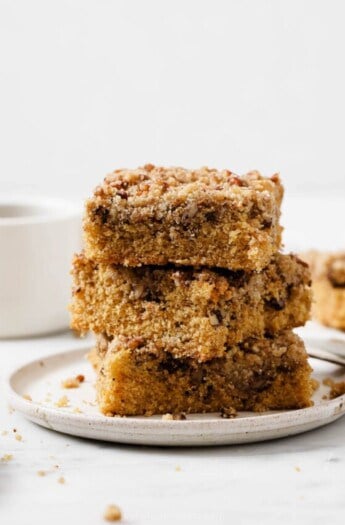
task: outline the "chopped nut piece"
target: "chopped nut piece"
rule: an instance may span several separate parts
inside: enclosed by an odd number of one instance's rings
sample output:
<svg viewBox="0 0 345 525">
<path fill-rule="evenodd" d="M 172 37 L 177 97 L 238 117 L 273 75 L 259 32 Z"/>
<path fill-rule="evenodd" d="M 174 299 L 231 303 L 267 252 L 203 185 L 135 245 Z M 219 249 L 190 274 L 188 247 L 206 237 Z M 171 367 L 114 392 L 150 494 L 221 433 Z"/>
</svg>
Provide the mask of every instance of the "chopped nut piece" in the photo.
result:
<svg viewBox="0 0 345 525">
<path fill-rule="evenodd" d="M 60 408 L 64 407 L 68 407 L 69 405 L 69 398 L 68 400 L 67 396 L 62 396 L 55 404 L 56 407 Z"/>
<path fill-rule="evenodd" d="M 107 507 L 105 512 L 104 514 L 104 518 L 105 520 L 110 522 L 119 521 L 122 519 L 122 514 L 120 508 L 117 506 L 112 504 Z"/>
</svg>

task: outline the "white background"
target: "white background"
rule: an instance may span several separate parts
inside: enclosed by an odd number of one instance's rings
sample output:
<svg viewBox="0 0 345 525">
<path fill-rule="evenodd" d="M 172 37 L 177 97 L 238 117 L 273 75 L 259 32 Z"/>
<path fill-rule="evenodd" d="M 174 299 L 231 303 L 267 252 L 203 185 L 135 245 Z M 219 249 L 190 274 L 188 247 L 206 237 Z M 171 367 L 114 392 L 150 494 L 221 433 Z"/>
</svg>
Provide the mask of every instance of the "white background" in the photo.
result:
<svg viewBox="0 0 345 525">
<path fill-rule="evenodd" d="M 344 29 L 345 3 L 341 0 L 322 1 L 304 0 L 188 0 L 161 1 L 157 0 L 59 0 L 0 0 L 0 145 L 0 191 L 54 194 L 84 199 L 105 174 L 117 167 L 135 167 L 147 162 L 169 165 L 226 167 L 240 174 L 254 168 L 267 175 L 280 171 L 286 186 L 286 239 L 289 246 L 299 248 L 319 245 L 332 249 L 343 244 L 342 210 L 345 192 L 344 129 L 345 116 Z M 327 236 L 320 242 L 320 229 L 327 230 Z M 324 207 L 325 194 L 332 205 Z"/>
<path fill-rule="evenodd" d="M 217 167 L 227 167 L 240 173 L 256 167 L 267 175 L 280 170 L 290 191 L 344 190 L 344 154 L 345 91 L 344 54 L 345 42 L 343 1 L 263 0 L 208 1 L 196 0 L 96 1 L 2 0 L 0 16 L 1 82 L 1 148 L 0 173 L 2 187 L 16 184 L 52 192 L 86 195 L 105 173 L 118 166 L 135 166 L 147 162 L 184 165 L 194 167 L 206 164 Z"/>
</svg>

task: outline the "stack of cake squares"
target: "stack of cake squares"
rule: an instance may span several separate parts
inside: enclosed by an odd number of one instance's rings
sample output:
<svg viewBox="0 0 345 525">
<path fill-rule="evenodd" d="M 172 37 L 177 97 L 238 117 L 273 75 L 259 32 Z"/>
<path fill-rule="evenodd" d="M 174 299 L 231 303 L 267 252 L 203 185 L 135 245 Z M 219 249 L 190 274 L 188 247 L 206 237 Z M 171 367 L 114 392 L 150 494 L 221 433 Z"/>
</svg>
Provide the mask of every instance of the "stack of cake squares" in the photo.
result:
<svg viewBox="0 0 345 525">
<path fill-rule="evenodd" d="M 218 412 L 229 418 L 239 410 L 257 411 L 306 407 L 311 404 L 312 387 L 311 372 L 303 342 L 292 330 L 308 321 L 311 302 L 309 266 L 293 255 L 280 253 L 282 229 L 279 222 L 283 188 L 277 175 L 267 178 L 254 171 L 239 178 L 228 170 L 167 168 L 148 165 L 135 170 L 117 170 L 107 177 L 87 202 L 84 219 L 84 252 L 75 256 L 73 263 L 72 327 L 81 333 L 94 332 L 97 344 L 88 357 L 97 372 L 97 393 L 100 410 L 107 415 L 140 415 Z"/>
</svg>

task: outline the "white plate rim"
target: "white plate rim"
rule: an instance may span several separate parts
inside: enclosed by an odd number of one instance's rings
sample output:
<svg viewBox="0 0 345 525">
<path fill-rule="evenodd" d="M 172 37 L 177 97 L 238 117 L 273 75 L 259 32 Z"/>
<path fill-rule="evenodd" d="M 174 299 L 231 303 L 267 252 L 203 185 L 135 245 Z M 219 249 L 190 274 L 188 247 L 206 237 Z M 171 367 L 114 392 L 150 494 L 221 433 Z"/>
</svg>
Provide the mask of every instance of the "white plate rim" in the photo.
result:
<svg viewBox="0 0 345 525">
<path fill-rule="evenodd" d="M 11 371 L 5 379 L 5 393 L 10 406 L 35 423 L 55 431 L 93 439 L 126 443 L 135 443 L 132 438 L 138 436 L 138 445 L 142 437 L 142 444 L 151 444 L 148 440 L 150 435 L 155 434 L 158 439 L 153 445 L 165 445 L 164 441 L 168 441 L 167 445 L 186 446 L 186 443 L 173 443 L 174 439 L 195 437 L 198 445 L 214 444 L 207 442 L 207 438 L 217 444 L 226 444 L 226 437 L 219 443 L 217 437 L 227 435 L 229 439 L 228 444 L 239 443 L 243 440 L 236 441 L 236 436 L 245 434 L 246 442 L 257 442 L 269 439 L 274 439 L 299 433 L 326 425 L 339 418 L 345 413 L 345 394 L 338 397 L 307 408 L 257 413 L 241 418 L 226 419 L 215 416 L 217 413 L 210 414 L 188 415 L 186 420 L 166 420 L 158 416 L 149 417 L 141 416 L 119 417 L 108 417 L 101 414 L 89 415 L 62 411 L 60 408 L 42 405 L 34 401 L 29 401 L 16 392 L 13 385 L 17 375 L 34 366 L 40 366 L 40 362 L 80 356 L 85 355 L 89 347 L 78 347 L 41 357 L 27 362 Z M 109 437 L 100 437 L 84 436 L 78 429 L 83 425 L 118 431 L 131 437 L 130 441 L 113 439 Z M 264 432 L 282 430 L 283 434 L 270 437 L 260 437 L 250 440 L 250 434 L 256 435 Z M 60 430 L 53 425 L 62 423 L 70 425 L 70 432 Z M 168 440 L 163 439 L 168 434 L 172 437 Z M 199 416 L 203 419 L 191 419 Z M 202 443 L 201 434 L 205 442 Z M 160 436 L 163 440 L 159 441 Z"/>
</svg>

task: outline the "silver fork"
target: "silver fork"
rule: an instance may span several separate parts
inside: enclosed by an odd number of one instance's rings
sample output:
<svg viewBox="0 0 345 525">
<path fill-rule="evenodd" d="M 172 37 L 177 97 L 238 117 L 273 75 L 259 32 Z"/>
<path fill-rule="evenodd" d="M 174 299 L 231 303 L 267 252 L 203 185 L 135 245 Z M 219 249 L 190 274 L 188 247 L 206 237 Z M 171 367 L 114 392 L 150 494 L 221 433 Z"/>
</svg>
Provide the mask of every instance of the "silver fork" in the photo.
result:
<svg viewBox="0 0 345 525">
<path fill-rule="evenodd" d="M 306 338 L 306 343 L 308 355 L 311 357 L 317 358 L 331 363 L 340 365 L 345 366 L 345 341 L 337 340 L 329 340 L 321 341 L 323 340 L 312 339 Z M 338 354 L 337 351 L 343 352 L 344 356 Z M 334 351 L 330 352 L 328 349 L 329 347 Z M 323 349 L 327 348 L 327 350 Z"/>
</svg>

